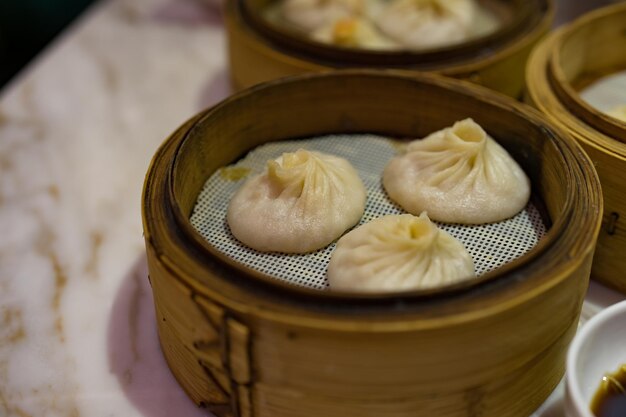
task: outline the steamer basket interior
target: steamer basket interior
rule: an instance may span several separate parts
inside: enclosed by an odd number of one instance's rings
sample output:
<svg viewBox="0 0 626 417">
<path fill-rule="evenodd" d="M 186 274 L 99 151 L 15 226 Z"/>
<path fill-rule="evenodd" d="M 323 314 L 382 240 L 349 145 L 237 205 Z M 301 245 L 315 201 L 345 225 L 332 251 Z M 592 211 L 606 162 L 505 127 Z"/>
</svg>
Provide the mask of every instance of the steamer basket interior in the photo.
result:
<svg viewBox="0 0 626 417">
<path fill-rule="evenodd" d="M 299 31 L 290 26 L 269 21 L 266 16 L 268 8 L 276 5 L 280 0 L 238 0 L 240 5 L 242 16 L 258 33 L 265 37 L 274 45 L 316 62 L 340 67 L 360 65 L 388 67 L 409 65 L 424 69 L 431 67 L 440 67 L 448 60 L 456 61 L 461 60 L 473 61 L 490 55 L 505 44 L 523 35 L 538 24 L 547 8 L 545 2 L 538 0 L 527 1 L 517 0 L 506 2 L 499 0 L 480 0 L 479 5 L 489 12 L 498 22 L 498 26 L 494 31 L 460 43 L 434 48 L 412 51 L 407 49 L 389 50 L 373 50 L 330 45 L 312 40 Z"/>
<path fill-rule="evenodd" d="M 356 72 L 352 76 L 310 79 L 313 87 L 304 91 L 292 84 L 277 84 L 271 94 L 238 98 L 212 109 L 187 135 L 179 148 L 172 170 L 172 195 L 176 203 L 179 226 L 210 254 L 242 271 L 249 278 L 280 286 L 284 283 L 273 279 L 271 275 L 237 262 L 211 244 L 191 225 L 190 221 L 198 196 L 208 178 L 219 169 L 231 164 L 245 155 L 249 150 L 266 143 L 331 134 L 373 133 L 398 138 L 419 138 L 469 116 L 480 124 L 507 149 L 523 168 L 532 182 L 536 224 L 549 230 L 546 234 L 538 230 L 539 244 L 518 258 L 482 275 L 478 279 L 434 290 L 411 291 L 410 296 L 422 296 L 462 290 L 485 283 L 524 267 L 532 259 L 544 252 L 561 232 L 567 217 L 571 202 L 562 194 L 548 191 L 559 185 L 571 182 L 570 172 L 556 168 L 565 163 L 559 144 L 546 138 L 547 132 L 529 122 L 524 115 L 512 113 L 498 104 L 463 98 L 461 93 L 446 89 L 442 84 L 422 85 L 401 79 L 390 81 L 386 76 L 375 76 Z M 324 297 L 349 296 L 343 293 L 312 291 Z M 358 297 L 391 297 L 395 294 L 359 295 Z M 311 291 L 306 288 L 287 285 L 291 291 Z M 515 241 L 524 237 L 512 236 Z"/>
<path fill-rule="evenodd" d="M 396 215 L 407 213 L 388 197 L 382 185 L 381 179 L 384 168 L 391 159 L 396 156 L 406 142 L 369 134 L 333 135 L 309 139 L 274 142 L 258 147 L 234 164 L 219 170 L 208 179 L 199 197 L 190 220 L 193 226 L 216 250 L 250 268 L 274 278 L 293 284 L 321 290 L 329 289 L 326 270 L 335 246 L 334 242 L 322 249 L 305 254 L 260 253 L 244 245 L 233 236 L 225 220 L 230 200 L 239 187 L 248 179 L 263 171 L 268 161 L 286 152 L 294 152 L 302 148 L 338 156 L 348 160 L 357 170 L 367 190 L 367 204 L 358 226 L 385 215 Z M 519 213 L 511 218 L 491 224 L 469 225 L 438 223 L 440 227 L 461 241 L 472 256 L 477 277 L 472 278 L 472 285 L 484 275 L 522 256 L 534 247 L 545 235 L 547 226 L 539 209 L 542 205 L 531 202 Z M 454 286 L 438 286 L 436 290 L 422 291 L 432 293 L 464 287 Z M 245 177 L 238 180 L 232 179 L 232 174 Z"/>
<path fill-rule="evenodd" d="M 289 29 L 269 23 L 264 17 L 263 11 L 278 0 L 232 0 L 225 4 L 225 20 L 228 33 L 228 50 L 231 76 L 234 87 L 239 89 L 291 75 L 348 68 L 396 68 L 405 70 L 434 72 L 480 84 L 513 97 L 521 97 L 524 85 L 523 68 L 533 46 L 549 31 L 554 15 L 554 0 L 509 1 L 499 0 L 479 0 L 484 5 L 505 22 L 500 29 L 455 45 L 422 50 L 377 51 L 364 49 L 338 47 L 316 42 Z"/>
</svg>

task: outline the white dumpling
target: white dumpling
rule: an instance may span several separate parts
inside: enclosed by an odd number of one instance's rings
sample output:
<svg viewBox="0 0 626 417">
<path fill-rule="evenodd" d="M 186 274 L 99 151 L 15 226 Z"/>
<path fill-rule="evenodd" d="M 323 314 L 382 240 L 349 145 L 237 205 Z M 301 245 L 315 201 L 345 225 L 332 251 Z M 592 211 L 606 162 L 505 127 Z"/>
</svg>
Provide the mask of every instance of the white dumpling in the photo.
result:
<svg viewBox="0 0 626 417">
<path fill-rule="evenodd" d="M 316 30 L 311 35 L 312 39 L 325 43 L 347 47 L 354 47 L 381 50 L 399 48 L 396 43 L 381 35 L 375 26 L 367 20 L 362 18 L 355 17 L 353 18 L 344 18 L 323 26 Z"/>
<path fill-rule="evenodd" d="M 376 23 L 382 32 L 404 46 L 414 49 L 422 49 L 449 45 L 462 42 L 471 37 L 473 23 L 477 15 L 477 7 L 474 0 L 392 0 L 388 6 L 376 17 Z"/>
<path fill-rule="evenodd" d="M 267 170 L 261 174 L 250 179 L 238 190 L 231 200 L 227 212 L 227 222 L 234 236 L 244 244 L 259 251 L 268 252 L 305 253 L 325 247 L 358 222 L 363 214 L 366 200 L 366 190 L 355 169 L 344 159 L 331 155 L 301 149 L 293 153 L 285 153 L 280 157 L 267 163 Z"/>
<path fill-rule="evenodd" d="M 607 113 L 614 118 L 615 118 L 624 122 L 626 122 L 626 105 L 622 105 L 614 108 Z"/>
<path fill-rule="evenodd" d="M 456 122 L 453 126 L 433 133 L 423 139 L 413 141 L 408 145 L 406 153 L 392 159 L 385 169 L 383 175 L 383 185 L 390 198 L 410 213 L 417 214 L 426 211 L 432 219 L 444 222 L 468 224 L 480 224 L 496 222 L 512 217 L 525 207 L 530 197 L 530 182 L 525 173 L 512 157 L 476 123 L 471 118 Z"/>
<path fill-rule="evenodd" d="M 408 214 L 386 216 L 376 219 L 349 232 L 339 240 L 330 260 L 327 273 L 330 289 L 353 292 L 390 292 L 434 288 L 473 278 L 475 276 L 473 260 L 461 242 L 432 223 L 426 214 L 422 213 L 419 217 Z"/>
<path fill-rule="evenodd" d="M 340 19 L 351 17 L 362 13 L 364 5 L 362 0 L 285 0 L 282 5 L 281 12 L 283 19 L 305 31 L 309 32 L 336 21 Z"/>
</svg>

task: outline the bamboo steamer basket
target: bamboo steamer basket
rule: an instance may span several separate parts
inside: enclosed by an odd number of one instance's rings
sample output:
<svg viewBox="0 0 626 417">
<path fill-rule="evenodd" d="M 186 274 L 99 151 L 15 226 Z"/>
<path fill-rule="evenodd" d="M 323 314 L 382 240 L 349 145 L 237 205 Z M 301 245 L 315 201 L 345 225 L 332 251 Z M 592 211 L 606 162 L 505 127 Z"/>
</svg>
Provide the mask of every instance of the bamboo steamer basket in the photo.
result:
<svg viewBox="0 0 626 417">
<path fill-rule="evenodd" d="M 568 131 L 580 143 L 591 158 L 601 180 L 604 197 L 605 212 L 591 277 L 626 294 L 626 259 L 622 255 L 626 249 L 626 189 L 622 179 L 626 166 L 626 124 L 606 115 L 592 107 L 580 97 L 579 92 L 591 83 L 609 74 L 626 70 L 626 2 L 592 12 L 557 31 L 540 44 L 533 53 L 527 67 L 527 100 L 545 114 L 552 123 Z"/>
<path fill-rule="evenodd" d="M 493 12 L 503 23 L 502 27 L 491 34 L 462 44 L 416 52 L 405 51 L 391 52 L 344 48 L 326 45 L 308 40 L 303 36 L 276 27 L 268 23 L 261 15 L 264 9 L 275 0 L 233 0 L 226 3 L 225 11 L 231 76 L 234 87 L 240 89 L 262 82 L 294 74 L 352 67 L 394 68 L 434 72 L 460 79 L 466 79 L 514 97 L 521 97 L 524 85 L 524 66 L 533 46 L 549 31 L 554 15 L 553 0 L 484 0 L 479 3 Z"/>
<path fill-rule="evenodd" d="M 271 82 L 242 92 L 189 120 L 168 138 L 155 155 L 146 178 L 142 206 L 147 257 L 162 350 L 172 372 L 194 402 L 220 416 L 290 417 L 411 416 L 527 416 L 545 400 L 563 376 L 566 347 L 574 334 L 587 285 L 602 209 L 600 185 L 589 159 L 575 142 L 529 107 L 469 83 L 427 74 L 410 74 L 394 71 L 353 70 L 300 76 Z M 399 137 L 418 137 L 468 116 L 487 128 L 524 168 L 532 183 L 534 197 L 550 229 L 530 252 L 475 281 L 448 290 L 360 295 L 314 290 L 288 284 L 241 265 L 215 250 L 191 225 L 189 219 L 201 187 L 209 176 L 258 145 L 286 139 L 334 133 L 371 132 Z"/>
</svg>

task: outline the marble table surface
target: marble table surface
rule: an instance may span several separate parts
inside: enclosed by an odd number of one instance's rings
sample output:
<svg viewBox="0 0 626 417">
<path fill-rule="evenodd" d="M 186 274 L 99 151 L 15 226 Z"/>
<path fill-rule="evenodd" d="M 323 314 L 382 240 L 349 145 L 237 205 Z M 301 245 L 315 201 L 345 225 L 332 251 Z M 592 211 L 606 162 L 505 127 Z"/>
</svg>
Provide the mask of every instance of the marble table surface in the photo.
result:
<svg viewBox="0 0 626 417">
<path fill-rule="evenodd" d="M 144 176 L 153 153 L 168 134 L 193 114 L 229 95 L 223 23 L 216 0 L 105 0 L 95 4 L 0 93 L 0 416 L 92 417 L 103 416 L 209 416 L 208 412 L 196 408 L 177 385 L 163 359 L 158 345 L 151 292 L 148 284 L 140 214 L 140 196 Z M 625 297 L 592 283 L 585 305 L 585 316 Z M 559 389 L 535 416 L 562 416 Z"/>
</svg>

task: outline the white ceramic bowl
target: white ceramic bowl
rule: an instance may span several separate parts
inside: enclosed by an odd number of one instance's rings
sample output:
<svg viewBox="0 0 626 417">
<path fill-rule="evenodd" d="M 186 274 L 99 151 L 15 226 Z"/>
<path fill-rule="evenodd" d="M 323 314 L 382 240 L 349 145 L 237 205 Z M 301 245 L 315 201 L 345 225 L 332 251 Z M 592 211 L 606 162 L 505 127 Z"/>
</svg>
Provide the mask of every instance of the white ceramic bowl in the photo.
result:
<svg viewBox="0 0 626 417">
<path fill-rule="evenodd" d="M 575 337 L 568 351 L 567 362 L 565 405 L 565 412 L 568 417 L 595 417 L 590 409 L 590 403 L 601 382 L 602 376 L 606 373 L 615 372 L 621 365 L 626 363 L 626 301 L 622 301 L 607 308 L 596 315 L 584 325 Z"/>
</svg>

